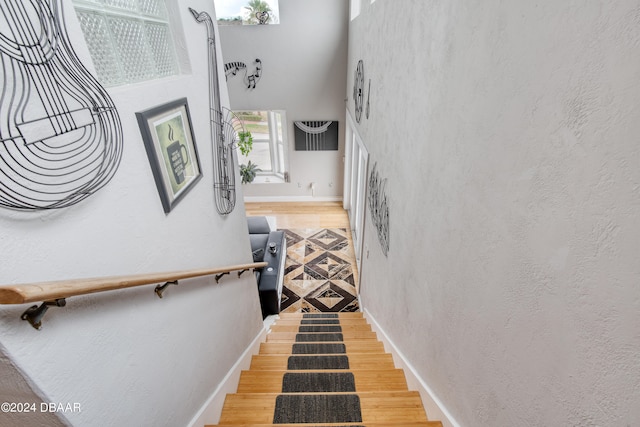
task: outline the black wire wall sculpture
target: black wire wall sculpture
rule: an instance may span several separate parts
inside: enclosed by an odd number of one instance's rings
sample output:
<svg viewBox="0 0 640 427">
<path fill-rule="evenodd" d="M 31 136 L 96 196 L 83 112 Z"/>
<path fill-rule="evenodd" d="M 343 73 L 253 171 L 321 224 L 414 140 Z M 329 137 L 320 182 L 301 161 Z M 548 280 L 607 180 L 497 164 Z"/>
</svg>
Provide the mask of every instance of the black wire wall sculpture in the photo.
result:
<svg viewBox="0 0 640 427">
<path fill-rule="evenodd" d="M 367 99 L 365 111 L 365 115 L 367 119 L 369 119 L 370 113 L 370 99 L 371 83 L 371 79 L 369 79 L 368 91 L 367 95 Z"/>
<path fill-rule="evenodd" d="M 68 37 L 61 3 L 55 0 L 2 0 L 0 4 L 0 57 L 3 86 L 0 96 L 0 206 L 20 210 L 42 210 L 68 207 L 85 199 L 107 184 L 113 177 L 120 163 L 122 152 L 123 138 L 120 120 L 114 104 L 104 89 L 82 64 L 73 49 Z"/>
<path fill-rule="evenodd" d="M 255 61 L 255 69 L 253 74 L 248 75 L 247 65 L 242 62 L 232 62 L 224 64 L 225 76 L 228 81 L 229 75 L 236 76 L 239 70 L 244 70 L 244 81 L 247 86 L 247 89 L 255 89 L 257 83 L 260 79 L 262 75 L 262 61 L 256 57 Z"/>
<path fill-rule="evenodd" d="M 214 192 L 216 207 L 219 213 L 223 215 L 231 213 L 235 207 L 236 199 L 235 178 L 234 145 L 238 138 L 235 126 L 237 122 L 233 120 L 233 114 L 228 110 L 223 111 L 221 106 L 216 54 L 214 24 L 209 14 L 205 12 L 198 12 L 189 7 L 190 12 L 198 23 L 205 23 L 207 31 L 209 70 L 209 91 L 210 113 L 211 132 L 214 156 Z"/>
<path fill-rule="evenodd" d="M 360 123 L 363 109 L 364 87 L 364 70 L 363 61 L 359 60 L 355 73 L 354 78 L 354 85 L 353 92 L 355 116 L 357 123 Z"/>
<path fill-rule="evenodd" d="M 230 62 L 225 64 L 224 63 L 225 78 L 228 80 L 229 75 L 236 76 L 239 70 L 245 70 L 245 75 L 247 66 L 244 62 Z"/>
<path fill-rule="evenodd" d="M 376 228 L 379 241 L 384 255 L 387 256 L 389 249 L 389 212 L 388 201 L 386 193 L 386 187 L 387 179 L 381 179 L 377 171 L 377 162 L 370 173 L 368 188 L 368 200 L 370 211 L 374 225 Z"/>
<path fill-rule="evenodd" d="M 266 11 L 260 11 L 255 13 L 255 16 L 257 20 L 259 25 L 264 25 L 268 24 L 270 17 L 269 13 Z"/>
</svg>

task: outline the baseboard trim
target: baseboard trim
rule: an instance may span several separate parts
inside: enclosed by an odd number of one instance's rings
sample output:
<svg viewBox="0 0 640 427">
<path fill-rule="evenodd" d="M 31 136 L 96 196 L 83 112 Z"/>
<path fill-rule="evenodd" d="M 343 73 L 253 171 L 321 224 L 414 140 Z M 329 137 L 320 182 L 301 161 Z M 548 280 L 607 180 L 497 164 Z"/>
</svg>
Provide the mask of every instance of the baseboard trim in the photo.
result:
<svg viewBox="0 0 640 427">
<path fill-rule="evenodd" d="M 461 427 L 423 379 L 419 375 L 415 369 L 400 351 L 382 328 L 377 322 L 374 317 L 367 309 L 360 305 L 365 317 L 370 323 L 373 330 L 377 333 L 378 337 L 383 343 L 386 351 L 392 354 L 393 359 L 397 367 L 404 370 L 406 378 L 409 388 L 419 391 L 429 419 L 440 420 L 444 427 Z"/>
<path fill-rule="evenodd" d="M 268 330 L 263 327 L 260 332 L 235 363 L 216 389 L 188 425 L 188 427 L 201 427 L 205 425 L 218 424 L 226 395 L 230 393 L 235 393 L 239 382 L 241 371 L 249 369 L 252 355 L 259 353 L 260 343 L 264 341 Z"/>
<path fill-rule="evenodd" d="M 344 197 L 340 196 L 316 197 L 311 196 L 244 196 L 244 201 L 250 203 L 257 203 L 280 202 L 342 202 Z"/>
</svg>

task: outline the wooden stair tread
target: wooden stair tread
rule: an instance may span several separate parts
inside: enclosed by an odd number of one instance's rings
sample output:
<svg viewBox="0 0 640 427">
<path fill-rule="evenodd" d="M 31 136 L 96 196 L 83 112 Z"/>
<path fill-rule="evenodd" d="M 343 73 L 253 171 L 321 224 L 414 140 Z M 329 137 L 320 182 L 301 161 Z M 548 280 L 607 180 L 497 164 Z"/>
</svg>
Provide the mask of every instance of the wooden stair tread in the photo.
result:
<svg viewBox="0 0 640 427">
<path fill-rule="evenodd" d="M 369 325 L 365 318 L 350 318 L 328 319 L 306 319 L 298 318 L 296 319 L 286 318 L 284 319 L 279 319 L 274 322 L 274 324 L 279 325 L 300 325 L 303 320 L 313 320 L 317 322 L 313 323 L 309 323 L 304 325 L 310 325 L 314 324 L 321 325 L 325 324 L 327 325 L 336 323 L 329 323 L 325 321 L 331 321 L 338 320 L 340 325 Z"/>
<path fill-rule="evenodd" d="M 421 421 L 417 422 L 368 422 L 365 427 L 442 427 L 442 423 L 439 421 Z M 216 425 L 205 425 L 205 427 L 302 427 L 306 424 L 218 424 Z M 363 426 L 365 423 L 312 423 L 313 427 L 330 426 L 337 426 L 341 427 L 348 426 Z"/>
<path fill-rule="evenodd" d="M 282 312 L 278 314 L 279 319 L 290 318 L 304 318 L 305 315 L 316 315 L 320 314 L 327 315 L 337 315 L 338 318 L 364 318 L 363 313 L 361 312 L 348 312 L 326 313 L 300 313 L 302 312 L 290 313 Z"/>
<path fill-rule="evenodd" d="M 442 427 L 442 423 L 439 421 L 428 421 L 408 422 L 369 422 L 365 424 L 363 423 L 313 423 L 312 427 L 331 426 L 341 427 L 348 426 L 383 427 Z M 205 427 L 304 427 L 306 424 L 218 424 L 216 425 L 205 425 Z"/>
<path fill-rule="evenodd" d="M 376 333 L 371 331 L 342 331 L 343 341 L 352 340 L 377 340 Z M 296 342 L 296 336 L 300 332 L 269 332 L 266 338 L 267 342 Z M 332 333 L 307 333 L 310 335 L 329 335 Z"/>
<path fill-rule="evenodd" d="M 226 396 L 218 427 L 291 427 L 295 426 L 422 427 L 442 427 L 442 422 L 428 420 L 419 392 L 408 390 L 404 371 L 395 367 L 391 354 L 385 352 L 384 346 L 361 313 L 351 313 L 338 313 L 338 318 L 305 318 L 314 321 L 302 323 L 304 313 L 281 313 L 272 325 L 265 341 L 260 344 L 260 354 L 252 356 L 250 369 L 241 372 L 237 392 Z M 303 408 L 324 408 L 330 415 L 324 420 L 359 419 L 351 416 L 342 418 L 341 407 L 357 408 L 358 402 L 363 422 L 273 424 L 274 419 L 285 422 L 301 419 L 299 410 Z M 300 326 L 340 326 L 341 332 L 318 331 L 300 332 Z M 298 390 L 348 390 L 356 387 L 354 392 L 301 392 Z M 327 341 L 330 335 L 341 334 L 342 341 Z M 294 405 L 286 416 L 280 405 Z M 313 351 L 330 352 L 329 354 L 316 354 L 300 353 Z M 317 373 L 328 374 L 319 376 L 290 374 L 313 374 Z M 295 341 L 300 336 L 310 341 Z M 332 395 L 341 397 L 310 397 Z M 279 408 L 276 415 L 276 401 Z"/>
<path fill-rule="evenodd" d="M 290 332 L 303 333 L 305 332 L 300 332 L 300 328 L 311 327 L 339 327 L 343 334 L 346 332 L 370 332 L 372 327 L 368 324 L 339 324 L 335 325 L 331 324 L 323 325 L 318 324 L 310 325 L 297 324 L 283 325 L 277 323 L 271 326 L 271 332 Z M 320 332 L 311 332 L 314 333 L 322 333 Z"/>
<path fill-rule="evenodd" d="M 352 354 L 348 355 L 349 369 L 356 370 L 389 369 L 396 369 L 391 354 L 385 353 L 371 354 L 361 353 L 359 354 Z M 285 355 L 269 355 L 260 354 L 252 356 L 250 369 L 265 370 L 287 370 L 289 356 Z M 318 355 L 293 355 L 303 357 L 313 357 Z M 330 356 L 346 356 L 343 354 L 339 355 L 327 355 Z"/>
<path fill-rule="evenodd" d="M 374 421 L 398 422 L 426 421 L 427 417 L 419 393 L 415 391 L 389 391 L 385 392 L 367 392 L 345 393 L 359 396 L 362 418 L 361 426 Z M 277 396 L 283 393 L 235 393 L 237 394 L 227 394 L 220 420 L 220 424 L 236 424 L 240 423 L 251 424 L 270 424 L 273 420 Z"/>
<path fill-rule="evenodd" d="M 347 355 L 357 353 L 385 353 L 383 344 L 377 340 L 355 340 L 342 343 L 345 345 Z M 291 355 L 294 342 L 269 342 L 260 344 L 260 354 L 286 354 Z"/>
<path fill-rule="evenodd" d="M 289 370 L 273 371 L 258 371 L 254 370 L 242 371 L 237 391 L 239 393 L 280 393 L 282 389 L 283 379 L 286 373 L 352 373 L 355 381 L 356 392 L 383 391 L 407 391 L 408 389 L 403 370 L 399 369 L 375 370 L 316 370 L 294 371 Z"/>
</svg>

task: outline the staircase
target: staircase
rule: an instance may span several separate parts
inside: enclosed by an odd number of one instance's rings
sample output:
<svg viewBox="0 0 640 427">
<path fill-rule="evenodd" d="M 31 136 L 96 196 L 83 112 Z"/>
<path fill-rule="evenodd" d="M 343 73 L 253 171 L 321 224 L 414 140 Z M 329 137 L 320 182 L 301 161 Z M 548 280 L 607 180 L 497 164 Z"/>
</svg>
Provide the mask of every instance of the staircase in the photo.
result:
<svg viewBox="0 0 640 427">
<path fill-rule="evenodd" d="M 241 373 L 237 394 L 227 394 L 218 427 L 314 426 L 403 427 L 443 427 L 439 421 L 428 421 L 418 392 L 408 390 L 403 371 L 395 368 L 391 355 L 384 352 L 383 346 L 360 313 L 315 314 L 281 313 L 261 347 L 258 355 L 253 356 L 250 369 Z"/>
</svg>

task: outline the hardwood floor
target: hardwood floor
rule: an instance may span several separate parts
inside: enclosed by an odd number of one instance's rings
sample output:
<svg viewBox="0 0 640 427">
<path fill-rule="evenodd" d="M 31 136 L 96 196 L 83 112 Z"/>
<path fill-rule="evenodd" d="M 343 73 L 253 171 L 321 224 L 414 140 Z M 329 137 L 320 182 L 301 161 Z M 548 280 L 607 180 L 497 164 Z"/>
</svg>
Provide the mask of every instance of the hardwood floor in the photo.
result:
<svg viewBox="0 0 640 427">
<path fill-rule="evenodd" d="M 345 228 L 349 230 L 349 220 L 347 212 L 342 208 L 342 202 L 274 202 L 266 203 L 253 202 L 249 203 L 245 203 L 245 207 L 247 216 L 255 216 L 264 215 L 276 217 L 278 229 L 315 228 Z"/>
</svg>

